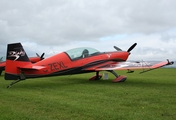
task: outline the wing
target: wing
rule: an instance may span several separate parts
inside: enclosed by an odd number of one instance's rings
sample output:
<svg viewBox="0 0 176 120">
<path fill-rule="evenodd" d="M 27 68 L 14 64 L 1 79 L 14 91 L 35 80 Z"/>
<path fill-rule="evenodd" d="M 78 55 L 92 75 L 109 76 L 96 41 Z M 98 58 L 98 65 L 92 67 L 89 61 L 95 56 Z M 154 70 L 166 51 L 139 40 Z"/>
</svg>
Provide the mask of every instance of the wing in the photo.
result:
<svg viewBox="0 0 176 120">
<path fill-rule="evenodd" d="M 148 61 L 144 62 L 145 61 L 139 62 L 134 61 L 118 62 L 114 63 L 116 62 L 114 62 L 107 64 L 103 66 L 100 66 L 96 68 L 93 69 L 97 71 L 108 70 L 127 70 L 131 71 L 137 69 L 143 69 L 143 71 L 141 73 L 149 71 L 155 69 L 159 68 L 164 66 L 171 65 L 175 62 L 171 61 L 171 63 L 168 59 L 167 61 L 161 62 L 146 62 Z M 91 69 L 90 67 L 89 70 Z"/>
</svg>

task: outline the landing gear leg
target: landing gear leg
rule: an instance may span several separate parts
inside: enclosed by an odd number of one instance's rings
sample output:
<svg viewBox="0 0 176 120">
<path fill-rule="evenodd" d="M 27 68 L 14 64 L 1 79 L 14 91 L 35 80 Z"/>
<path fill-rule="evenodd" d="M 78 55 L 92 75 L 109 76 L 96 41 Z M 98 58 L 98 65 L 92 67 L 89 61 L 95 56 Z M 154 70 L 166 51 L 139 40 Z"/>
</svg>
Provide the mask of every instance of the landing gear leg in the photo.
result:
<svg viewBox="0 0 176 120">
<path fill-rule="evenodd" d="M 117 79 L 119 76 L 115 71 L 111 70 L 106 70 L 111 73 L 112 73 Z"/>
<path fill-rule="evenodd" d="M 98 72 L 97 70 L 96 75 L 89 79 L 91 81 L 96 80 L 100 80 L 102 77 L 103 76 L 99 74 L 99 70 Z"/>
<path fill-rule="evenodd" d="M 122 76 L 118 75 L 117 74 L 115 71 L 111 70 L 106 70 L 109 72 L 113 74 L 113 76 L 114 74 L 116 78 L 111 82 L 117 83 L 115 82 L 123 82 L 128 78 L 126 76 Z"/>
</svg>

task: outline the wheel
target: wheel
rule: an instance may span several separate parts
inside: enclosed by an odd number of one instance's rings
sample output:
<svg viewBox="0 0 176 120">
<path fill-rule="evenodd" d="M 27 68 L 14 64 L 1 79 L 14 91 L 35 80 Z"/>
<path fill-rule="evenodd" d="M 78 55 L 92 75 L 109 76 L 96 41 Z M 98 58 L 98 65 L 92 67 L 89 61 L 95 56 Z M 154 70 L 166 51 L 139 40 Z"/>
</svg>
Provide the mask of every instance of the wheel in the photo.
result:
<svg viewBox="0 0 176 120">
<path fill-rule="evenodd" d="M 94 76 L 88 80 L 91 80 L 89 81 L 100 80 L 102 77 L 102 75 L 97 75 L 99 76 Z"/>
<path fill-rule="evenodd" d="M 117 83 L 115 82 L 123 82 L 128 78 L 125 76 L 120 76 L 118 77 L 111 82 Z"/>
</svg>

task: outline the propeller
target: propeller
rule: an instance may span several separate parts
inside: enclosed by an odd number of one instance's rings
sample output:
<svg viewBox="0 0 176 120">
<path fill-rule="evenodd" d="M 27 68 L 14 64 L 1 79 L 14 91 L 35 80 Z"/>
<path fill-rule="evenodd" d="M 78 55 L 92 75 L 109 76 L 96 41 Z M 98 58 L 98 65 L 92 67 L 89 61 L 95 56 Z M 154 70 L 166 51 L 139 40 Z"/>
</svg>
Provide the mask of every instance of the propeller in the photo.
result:
<svg viewBox="0 0 176 120">
<path fill-rule="evenodd" d="M 0 62 L 4 60 L 2 60 L 3 58 L 2 56 L 0 59 Z"/>
<path fill-rule="evenodd" d="M 128 52 L 130 52 L 137 44 L 138 43 L 134 43 L 127 51 Z"/>
<path fill-rule="evenodd" d="M 45 59 L 44 58 L 45 53 L 44 52 L 41 56 L 37 53 L 35 54 L 39 57 L 40 57 L 41 60 Z"/>
<path fill-rule="evenodd" d="M 126 51 L 129 52 L 134 49 L 134 47 L 138 44 L 136 43 L 135 43 Z M 121 49 L 115 46 L 113 47 L 118 51 L 123 51 Z"/>
<path fill-rule="evenodd" d="M 123 51 L 121 49 L 115 46 L 113 47 L 118 51 Z"/>
</svg>

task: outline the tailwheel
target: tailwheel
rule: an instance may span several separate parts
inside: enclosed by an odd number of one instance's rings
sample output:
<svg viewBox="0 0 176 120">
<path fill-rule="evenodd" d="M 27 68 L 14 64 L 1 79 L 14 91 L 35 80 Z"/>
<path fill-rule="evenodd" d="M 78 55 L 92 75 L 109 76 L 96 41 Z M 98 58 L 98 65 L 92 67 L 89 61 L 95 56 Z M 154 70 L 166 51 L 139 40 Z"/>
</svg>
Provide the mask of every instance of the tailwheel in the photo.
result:
<svg viewBox="0 0 176 120">
<path fill-rule="evenodd" d="M 102 78 L 102 75 L 99 74 L 99 70 L 98 72 L 97 70 L 96 75 L 89 79 L 90 81 L 99 80 Z"/>
<path fill-rule="evenodd" d="M 127 78 L 128 77 L 121 75 L 123 76 L 119 76 L 111 82 L 115 83 L 120 82 L 124 82 Z"/>
</svg>

